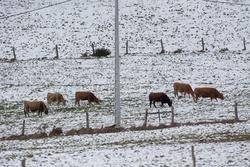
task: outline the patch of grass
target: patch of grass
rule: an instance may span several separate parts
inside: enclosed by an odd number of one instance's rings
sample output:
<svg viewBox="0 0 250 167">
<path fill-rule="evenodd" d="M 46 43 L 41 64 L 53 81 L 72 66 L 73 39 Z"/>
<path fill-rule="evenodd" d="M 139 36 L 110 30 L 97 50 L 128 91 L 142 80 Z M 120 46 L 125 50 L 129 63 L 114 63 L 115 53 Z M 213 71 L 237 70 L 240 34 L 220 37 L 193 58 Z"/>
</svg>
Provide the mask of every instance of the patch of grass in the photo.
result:
<svg viewBox="0 0 250 167">
<path fill-rule="evenodd" d="M 229 134 L 224 137 L 221 139 L 220 138 L 220 142 L 224 142 L 233 141 L 235 142 L 240 141 L 250 141 L 250 134 L 248 133 L 244 134 L 234 134 L 236 135 Z"/>
<path fill-rule="evenodd" d="M 79 109 L 75 107 L 60 107 L 58 108 L 53 108 L 53 111 L 56 112 L 73 112 Z"/>
<path fill-rule="evenodd" d="M 12 103 L 1 103 L 0 106 L 0 110 L 16 110 L 22 108 L 23 108 L 23 103 L 19 103 L 15 102 L 17 103 L 14 102 Z"/>
</svg>

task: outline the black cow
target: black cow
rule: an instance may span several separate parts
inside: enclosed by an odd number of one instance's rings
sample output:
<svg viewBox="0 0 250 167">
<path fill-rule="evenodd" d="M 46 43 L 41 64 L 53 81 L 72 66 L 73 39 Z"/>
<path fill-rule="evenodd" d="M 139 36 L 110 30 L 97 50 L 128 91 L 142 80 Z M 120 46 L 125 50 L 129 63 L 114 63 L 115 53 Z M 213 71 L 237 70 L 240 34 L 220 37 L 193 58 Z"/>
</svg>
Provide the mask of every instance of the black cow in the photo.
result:
<svg viewBox="0 0 250 167">
<path fill-rule="evenodd" d="M 156 102 L 161 102 L 161 107 L 163 107 L 164 103 L 167 103 L 169 106 L 170 108 L 172 105 L 172 100 L 169 99 L 169 98 L 165 93 L 161 92 L 151 92 L 149 95 L 150 107 L 150 109 L 153 102 L 153 104 L 156 108 L 155 103 Z"/>
</svg>

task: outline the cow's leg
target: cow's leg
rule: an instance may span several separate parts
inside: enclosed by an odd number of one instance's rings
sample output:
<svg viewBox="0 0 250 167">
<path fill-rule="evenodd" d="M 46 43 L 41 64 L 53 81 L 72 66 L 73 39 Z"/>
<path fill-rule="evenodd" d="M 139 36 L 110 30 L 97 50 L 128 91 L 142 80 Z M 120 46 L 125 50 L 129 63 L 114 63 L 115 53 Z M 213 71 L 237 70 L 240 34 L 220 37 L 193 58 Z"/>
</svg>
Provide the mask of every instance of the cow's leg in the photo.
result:
<svg viewBox="0 0 250 167">
<path fill-rule="evenodd" d="M 153 101 L 153 104 L 156 109 L 155 101 Z"/>
<path fill-rule="evenodd" d="M 195 97 L 196 96 L 192 95 L 193 100 L 195 103 Z"/>
<path fill-rule="evenodd" d="M 197 96 L 196 95 L 195 102 L 197 103 L 199 97 Z"/>
<path fill-rule="evenodd" d="M 42 117 L 42 114 L 43 110 L 41 110 L 39 111 L 40 117 Z"/>
<path fill-rule="evenodd" d="M 175 89 L 174 91 L 174 95 L 175 97 L 178 96 L 178 93 Z"/>
<path fill-rule="evenodd" d="M 75 104 L 76 105 L 80 106 L 80 100 L 76 99 Z"/>
<path fill-rule="evenodd" d="M 25 117 L 28 116 L 29 118 L 29 108 L 27 107 L 25 107 L 24 110 Z"/>
<path fill-rule="evenodd" d="M 26 119 L 26 115 L 25 106 L 24 108 L 24 113 Z"/>
<path fill-rule="evenodd" d="M 162 103 L 161 101 L 161 107 L 165 106 L 164 105 L 163 101 Z"/>
<path fill-rule="evenodd" d="M 151 109 L 152 102 L 151 100 L 150 103 L 150 107 Z"/>
<path fill-rule="evenodd" d="M 29 118 L 29 110 L 26 110 L 26 113 Z"/>
</svg>

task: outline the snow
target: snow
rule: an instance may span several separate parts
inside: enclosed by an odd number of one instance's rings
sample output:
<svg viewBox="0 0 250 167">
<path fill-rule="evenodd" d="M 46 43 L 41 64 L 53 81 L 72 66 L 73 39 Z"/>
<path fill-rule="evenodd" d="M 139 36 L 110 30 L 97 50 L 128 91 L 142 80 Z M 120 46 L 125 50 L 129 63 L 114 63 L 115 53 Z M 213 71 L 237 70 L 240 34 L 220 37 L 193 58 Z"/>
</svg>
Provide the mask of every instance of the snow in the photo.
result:
<svg viewBox="0 0 250 167">
<path fill-rule="evenodd" d="M 210 137 L 223 138 L 223 134 L 250 134 L 249 114 L 250 82 L 249 44 L 250 36 L 250 13 L 248 1 L 244 0 L 239 1 L 227 0 L 216 3 L 211 1 L 193 0 L 161 0 L 143 1 L 122 0 L 120 4 L 121 83 L 122 126 L 127 127 L 143 125 L 145 108 L 152 112 L 159 111 L 167 111 L 161 117 L 160 123 L 169 124 L 171 120 L 170 107 L 149 109 L 148 94 L 152 91 L 164 91 L 174 101 L 175 121 L 179 123 L 220 120 L 234 118 L 234 102 L 238 102 L 239 118 L 247 121 L 242 123 L 189 126 L 150 131 L 131 132 L 75 136 L 65 136 L 38 140 L 18 141 L 0 141 L 0 166 L 20 166 L 21 160 L 26 159 L 26 166 L 95 166 L 191 166 L 191 145 L 194 145 L 197 158 L 197 166 L 250 166 L 249 141 L 213 143 L 199 143 L 199 141 Z M 62 127 L 63 131 L 85 127 L 85 110 L 89 110 L 90 120 L 90 127 L 96 128 L 112 125 L 114 120 L 114 2 L 109 0 L 91 0 L 81 1 L 75 0 L 26 14 L 5 18 L 4 17 L 47 6 L 54 3 L 63 2 L 58 0 L 48 1 L 28 0 L 30 1 L 0 1 L 0 12 L 0 64 L 0 137 L 21 133 L 22 123 L 24 119 L 26 123 L 25 133 L 30 134 L 39 131 L 41 125 L 48 125 L 47 132 L 51 131 L 53 126 Z M 216 88 L 225 95 L 225 100 L 211 101 L 207 99 L 202 99 L 195 103 L 189 97 L 178 99 L 174 97 L 172 85 L 176 81 L 190 83 L 192 87 L 210 86 Z M 29 118 L 24 118 L 22 100 L 37 99 L 46 101 L 47 92 L 61 92 L 68 101 L 66 106 L 50 106 L 49 114 L 41 118 L 33 113 Z M 91 90 L 103 101 L 100 105 L 94 105 L 90 106 L 83 102 L 81 107 L 76 107 L 74 103 L 74 93 L 79 90 Z M 81 53 L 92 51 L 91 45 L 94 41 L 96 48 L 103 47 L 110 49 L 112 53 L 108 58 L 94 59 L 80 59 Z M 12 63 L 3 61 L 4 58 L 13 58 L 11 49 L 13 45 L 16 49 L 17 61 Z M 150 115 L 148 123 L 152 125 L 159 125 L 158 115 Z M 163 41 L 166 53 L 160 55 L 160 38 Z M 54 61 L 56 43 L 59 47 L 59 59 Z M 205 42 L 206 52 L 201 53 L 201 37 Z M 125 55 L 125 44 L 128 39 L 130 55 Z M 247 50 L 243 52 L 243 37 L 247 42 Z M 182 49 L 183 53 L 173 54 L 176 49 Z M 229 48 L 227 52 L 219 52 L 224 48 Z"/>
</svg>

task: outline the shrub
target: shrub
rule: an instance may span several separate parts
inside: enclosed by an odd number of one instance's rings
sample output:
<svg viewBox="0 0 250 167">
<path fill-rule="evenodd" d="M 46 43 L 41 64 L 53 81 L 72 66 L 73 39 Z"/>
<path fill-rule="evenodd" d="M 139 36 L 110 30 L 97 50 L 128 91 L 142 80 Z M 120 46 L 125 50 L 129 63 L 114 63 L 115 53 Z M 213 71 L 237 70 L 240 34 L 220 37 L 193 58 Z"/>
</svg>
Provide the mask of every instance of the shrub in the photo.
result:
<svg viewBox="0 0 250 167">
<path fill-rule="evenodd" d="M 92 56 L 100 58 L 101 57 L 106 57 L 111 54 L 111 51 L 108 49 L 103 48 L 99 48 L 95 50 L 94 54 L 92 54 Z"/>
<path fill-rule="evenodd" d="M 223 48 L 218 51 L 221 53 L 223 53 L 229 51 L 229 49 L 227 48 Z"/>
<path fill-rule="evenodd" d="M 85 53 L 81 53 L 80 59 L 81 58 L 86 58 L 90 55 L 86 52 Z"/>
<path fill-rule="evenodd" d="M 174 54 L 181 53 L 184 51 L 182 49 L 178 49 L 173 52 Z"/>
</svg>

